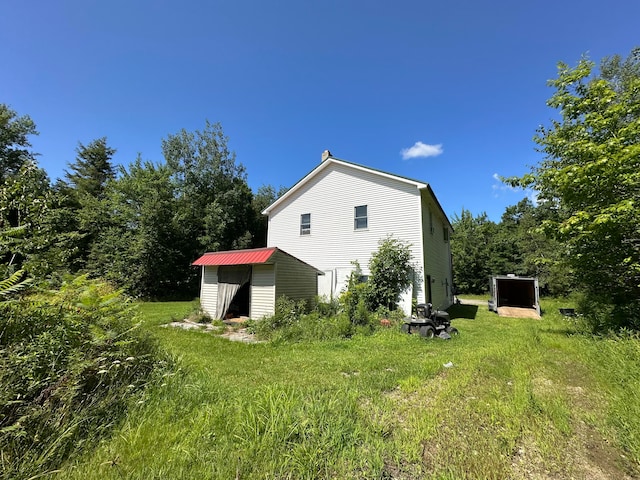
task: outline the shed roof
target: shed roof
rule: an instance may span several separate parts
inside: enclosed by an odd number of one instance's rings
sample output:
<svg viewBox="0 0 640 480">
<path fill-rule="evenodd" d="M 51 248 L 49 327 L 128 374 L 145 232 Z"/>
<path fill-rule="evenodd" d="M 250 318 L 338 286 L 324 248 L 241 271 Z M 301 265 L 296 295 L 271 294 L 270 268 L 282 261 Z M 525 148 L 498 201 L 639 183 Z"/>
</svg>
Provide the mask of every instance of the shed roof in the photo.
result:
<svg viewBox="0 0 640 480">
<path fill-rule="evenodd" d="M 324 273 L 296 257 L 276 247 L 271 247 L 267 248 L 262 248 L 238 250 L 214 252 L 206 253 L 192 263 L 195 266 L 208 266 L 239 265 L 272 264 L 277 262 L 276 253 L 290 257 L 321 275 L 324 275 Z"/>
<path fill-rule="evenodd" d="M 251 249 L 228 251 L 206 253 L 192 263 L 192 265 L 199 266 L 241 265 L 254 264 L 265 264 L 272 256 L 276 252 L 277 248 L 259 248 L 257 249 Z"/>
</svg>

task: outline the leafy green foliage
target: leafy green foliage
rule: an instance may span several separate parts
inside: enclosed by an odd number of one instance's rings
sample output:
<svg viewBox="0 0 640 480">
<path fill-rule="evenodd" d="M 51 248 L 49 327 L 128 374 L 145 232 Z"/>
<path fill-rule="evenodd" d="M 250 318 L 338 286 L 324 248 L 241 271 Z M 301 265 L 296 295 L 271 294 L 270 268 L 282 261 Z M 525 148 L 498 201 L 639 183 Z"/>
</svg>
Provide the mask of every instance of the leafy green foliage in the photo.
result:
<svg viewBox="0 0 640 480">
<path fill-rule="evenodd" d="M 95 222 L 101 222 L 93 228 L 102 232 L 92 245 L 87 268 L 93 275 L 105 278 L 117 285 L 123 286 L 131 295 L 149 298 L 166 296 L 182 291 L 197 282 L 197 271 L 189 267 L 194 257 L 190 257 L 188 230 L 183 232 L 178 209 L 178 201 L 174 194 L 170 169 L 165 165 L 158 165 L 138 159 L 126 170 L 122 170 L 118 179 L 111 184 L 104 199 L 98 202 L 92 216 Z M 92 221 L 87 217 L 86 222 Z"/>
<path fill-rule="evenodd" d="M 490 256 L 490 248 L 492 237 L 492 233 L 495 229 L 495 224 L 488 219 L 486 213 L 475 217 L 467 210 L 463 208 L 460 216 L 454 214 L 452 221 L 454 232 L 451 238 L 451 250 L 453 258 L 453 282 L 459 293 L 472 293 L 477 294 L 487 292 L 491 273 Z"/>
<path fill-rule="evenodd" d="M 454 232 L 451 243 L 453 262 L 454 283 L 459 293 L 481 294 L 487 292 L 489 287 L 489 278 L 494 275 L 514 274 L 524 276 L 538 277 L 541 290 L 544 294 L 559 295 L 567 295 L 573 288 L 573 279 L 570 269 L 563 260 L 564 249 L 562 244 L 544 232 L 545 221 L 556 218 L 556 213 L 545 204 L 534 206 L 530 200 L 525 198 L 516 205 L 507 207 L 499 223 L 491 222 L 484 213 L 475 217 L 467 210 L 463 209 L 460 216 L 455 215 L 453 220 Z"/>
<path fill-rule="evenodd" d="M 169 135 L 162 143 L 162 148 L 179 203 L 178 210 L 179 221 L 185 234 L 187 252 L 193 259 L 205 252 L 249 247 L 252 243 L 251 221 L 254 217 L 252 209 L 252 193 L 246 182 L 245 166 L 236 162 L 235 154 L 228 149 L 228 139 L 224 134 L 221 124 L 213 124 L 207 121 L 204 129 L 193 133 L 182 130 L 174 135 Z"/>
<path fill-rule="evenodd" d="M 27 161 L 22 166 L 17 174 L 9 177 L 0 186 L 0 249 L 5 264 L 28 270 L 31 274 L 43 278 L 60 271 L 66 271 L 66 264 L 73 256 L 78 236 L 77 232 L 67 230 L 64 226 L 68 218 L 60 207 L 59 198 L 51 188 L 46 173 L 33 162 Z"/>
<path fill-rule="evenodd" d="M 252 226 L 253 236 L 253 242 L 252 246 L 256 248 L 267 246 L 267 235 L 268 217 L 261 213 L 287 191 L 286 187 L 280 186 L 278 191 L 271 185 L 263 185 L 253 194 L 252 205 L 254 213 L 254 225 Z"/>
<path fill-rule="evenodd" d="M 166 163 L 143 162 L 139 157 L 116 175 L 111 160 L 115 152 L 104 137 L 77 147 L 75 160 L 66 172 L 66 181 L 59 180 L 52 186 L 45 172 L 38 167 L 31 152 L 28 137 L 37 133 L 33 122 L 28 116 L 19 116 L 5 105 L 0 105 L 0 231 L 20 228 L 23 233 L 18 236 L 0 235 L 0 260 L 14 268 L 21 268 L 58 286 L 66 274 L 88 273 L 92 276 L 105 278 L 134 296 L 148 298 L 191 298 L 197 293 L 199 272 L 189 264 L 204 252 L 262 246 L 266 245 L 266 219 L 260 212 L 286 190 L 265 186 L 254 195 L 247 184 L 245 170 L 229 149 L 221 125 L 207 122 L 203 130 L 192 132 L 182 130 L 161 142 Z"/>
<path fill-rule="evenodd" d="M 31 145 L 28 139 L 29 136 L 38 134 L 35 124 L 28 115 L 18 116 L 16 112 L 11 109 L 5 104 L 0 104 L 0 184 L 9 177 L 18 173 L 21 167 L 27 162 L 34 162 L 34 156 L 30 149 Z"/>
<path fill-rule="evenodd" d="M 32 284 L 33 280 L 30 278 L 25 276 L 24 270 L 18 270 L 5 279 L 0 281 L 0 298 L 5 298 L 11 297 L 25 290 Z"/>
<path fill-rule="evenodd" d="M 103 437 L 119 420 L 137 391 L 147 384 L 159 363 L 159 351 L 155 341 L 136 327 L 135 309 L 119 293 L 103 283 L 89 281 L 83 276 L 64 284 L 59 291 L 45 291 L 11 302 L 0 303 L 0 449 L 2 453 L 1 478 L 26 478 L 55 467 L 71 453 Z"/>
<path fill-rule="evenodd" d="M 276 299 L 275 312 L 273 316 L 250 322 L 249 327 L 259 338 L 269 340 L 273 342 L 295 342 L 333 340 L 352 336 L 357 331 L 356 327 L 348 315 L 344 313 L 336 313 L 337 307 L 336 303 L 326 304 L 317 303 L 313 311 L 308 312 L 308 304 L 304 301 L 297 302 L 284 296 Z M 363 329 L 357 330 L 364 333 Z"/>
<path fill-rule="evenodd" d="M 369 287 L 368 283 L 362 281 L 362 271 L 358 261 L 353 261 L 354 268 L 350 273 L 345 290 L 341 294 L 339 298 L 339 302 L 345 314 L 350 320 L 353 325 L 357 325 L 364 326 L 369 325 L 371 317 L 370 313 L 368 309 L 367 302 L 369 295 Z"/>
<path fill-rule="evenodd" d="M 578 283 L 592 300 L 613 306 L 607 324 L 617 328 L 625 326 L 640 330 L 640 209 L 638 203 L 640 188 L 640 47 L 623 60 L 618 56 L 602 60 L 599 76 L 593 73 L 594 63 L 583 58 L 574 69 L 563 63 L 558 64 L 558 77 L 548 83 L 556 90 L 547 104 L 559 111 L 561 119 L 539 129 L 535 140 L 546 155 L 545 159 L 526 176 L 512 182 L 535 187 L 540 199 L 558 212 L 558 218 L 545 221 L 545 228 L 567 247 L 567 257 Z"/>
<path fill-rule="evenodd" d="M 375 311 L 380 307 L 384 307 L 390 310 L 395 310 L 401 294 L 411 286 L 415 277 L 419 274 L 413 265 L 410 245 L 398 239 L 388 237 L 379 241 L 379 248 L 372 256 L 369 263 L 370 274 L 368 281 L 367 305 L 370 310 Z"/>
</svg>

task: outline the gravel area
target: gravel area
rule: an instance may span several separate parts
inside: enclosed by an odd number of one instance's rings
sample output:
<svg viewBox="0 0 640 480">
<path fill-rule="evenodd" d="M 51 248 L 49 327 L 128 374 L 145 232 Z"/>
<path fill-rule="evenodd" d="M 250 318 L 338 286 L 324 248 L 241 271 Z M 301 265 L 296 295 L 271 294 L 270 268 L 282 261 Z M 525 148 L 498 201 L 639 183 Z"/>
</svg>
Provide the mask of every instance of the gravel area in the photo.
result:
<svg viewBox="0 0 640 480">
<path fill-rule="evenodd" d="M 172 322 L 160 326 L 163 327 L 180 328 L 184 330 L 196 330 L 208 333 L 214 333 L 231 341 L 237 341 L 247 343 L 260 343 L 253 334 L 249 333 L 246 328 L 237 328 L 243 322 L 228 322 L 228 325 L 222 326 L 216 326 L 209 323 L 199 323 L 190 321 L 186 319 L 179 322 Z"/>
</svg>

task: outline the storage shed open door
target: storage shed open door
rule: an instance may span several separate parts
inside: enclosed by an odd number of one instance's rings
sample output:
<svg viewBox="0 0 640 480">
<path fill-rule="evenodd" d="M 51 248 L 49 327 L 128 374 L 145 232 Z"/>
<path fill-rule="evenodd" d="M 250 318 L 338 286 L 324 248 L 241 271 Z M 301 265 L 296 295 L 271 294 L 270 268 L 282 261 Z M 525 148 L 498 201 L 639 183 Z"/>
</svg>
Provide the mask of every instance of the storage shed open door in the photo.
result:
<svg viewBox="0 0 640 480">
<path fill-rule="evenodd" d="M 537 278 L 509 276 L 497 276 L 491 278 L 491 289 L 493 309 L 498 312 L 501 307 L 505 307 L 527 309 L 534 309 L 538 317 L 541 314 L 539 302 L 539 287 Z"/>
</svg>

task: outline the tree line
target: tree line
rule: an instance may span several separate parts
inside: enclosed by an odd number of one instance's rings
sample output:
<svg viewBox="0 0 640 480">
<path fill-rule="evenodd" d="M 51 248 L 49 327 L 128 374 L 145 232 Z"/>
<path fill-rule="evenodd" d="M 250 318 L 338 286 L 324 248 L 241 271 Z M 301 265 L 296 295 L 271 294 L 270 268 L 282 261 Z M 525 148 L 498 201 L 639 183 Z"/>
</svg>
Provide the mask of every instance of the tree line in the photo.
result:
<svg viewBox="0 0 640 480">
<path fill-rule="evenodd" d="M 490 276 L 512 274 L 520 276 L 538 277 L 542 295 L 563 296 L 570 294 L 575 288 L 575 283 L 570 266 L 565 261 L 560 243 L 540 230 L 541 225 L 555 216 L 555 212 L 546 205 L 535 205 L 529 198 L 525 198 L 513 206 L 507 207 L 499 222 L 492 222 L 485 212 L 474 216 L 470 211 L 463 208 L 460 214 L 455 214 L 451 220 L 454 231 L 451 241 L 453 260 L 453 279 L 458 293 L 484 294 L 489 290 Z"/>
<path fill-rule="evenodd" d="M 126 166 L 114 166 L 112 159 L 116 151 L 103 136 L 86 144 L 79 143 L 74 160 L 67 163 L 64 178 L 52 182 L 37 162 L 29 140 L 37 131 L 34 121 L 27 115 L 20 115 L 7 105 L 0 104 L 0 251 L 5 278 L 16 269 L 24 269 L 32 276 L 58 283 L 67 275 L 87 274 L 92 277 L 103 278 L 134 296 L 148 298 L 188 297 L 197 294 L 199 271 L 189 264 L 205 251 L 260 247 L 266 245 L 266 219 L 260 213 L 285 190 L 266 185 L 253 192 L 248 185 L 245 167 L 237 161 L 220 124 L 207 122 L 203 129 L 192 132 L 182 130 L 162 140 L 163 162 L 146 161 L 139 157 Z"/>
</svg>

